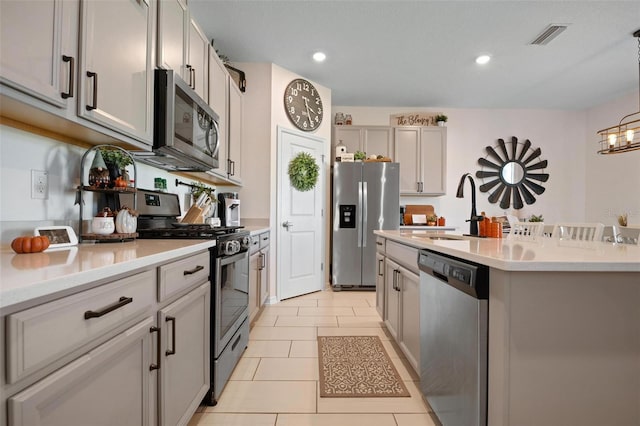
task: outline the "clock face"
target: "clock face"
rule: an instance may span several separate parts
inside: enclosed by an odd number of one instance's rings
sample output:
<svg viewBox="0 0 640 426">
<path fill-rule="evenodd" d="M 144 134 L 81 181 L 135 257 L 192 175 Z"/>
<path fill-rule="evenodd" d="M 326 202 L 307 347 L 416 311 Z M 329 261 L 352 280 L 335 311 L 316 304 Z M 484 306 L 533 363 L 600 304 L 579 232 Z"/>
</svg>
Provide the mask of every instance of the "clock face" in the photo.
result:
<svg viewBox="0 0 640 426">
<path fill-rule="evenodd" d="M 299 129 L 305 131 L 313 131 L 320 127 L 323 116 L 323 108 L 321 99 L 319 94 L 315 87 L 309 82 L 303 79 L 295 79 L 287 86 L 284 97 L 284 105 L 288 116 L 292 123 Z"/>
</svg>

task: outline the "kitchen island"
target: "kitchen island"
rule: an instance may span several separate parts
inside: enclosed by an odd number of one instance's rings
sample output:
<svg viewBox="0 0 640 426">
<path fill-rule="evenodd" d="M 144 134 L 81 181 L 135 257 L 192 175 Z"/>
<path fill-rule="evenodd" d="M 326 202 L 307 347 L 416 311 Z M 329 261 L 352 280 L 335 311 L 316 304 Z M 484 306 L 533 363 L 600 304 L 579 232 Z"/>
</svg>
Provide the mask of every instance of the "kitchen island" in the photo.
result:
<svg viewBox="0 0 640 426">
<path fill-rule="evenodd" d="M 640 247 L 600 242 L 580 242 L 542 238 L 533 241 L 463 237 L 441 233 L 413 231 L 375 231 L 378 237 L 414 248 L 423 249 L 490 266 L 488 369 L 488 425 L 640 425 Z M 452 239 L 430 239 L 431 235 Z"/>
</svg>

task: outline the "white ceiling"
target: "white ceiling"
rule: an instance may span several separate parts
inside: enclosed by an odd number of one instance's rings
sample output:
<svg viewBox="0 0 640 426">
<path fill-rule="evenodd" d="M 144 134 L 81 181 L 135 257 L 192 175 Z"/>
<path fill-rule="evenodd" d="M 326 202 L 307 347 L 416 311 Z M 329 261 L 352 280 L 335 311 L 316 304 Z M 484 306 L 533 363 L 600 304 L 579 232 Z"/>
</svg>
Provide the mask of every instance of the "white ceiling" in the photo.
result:
<svg viewBox="0 0 640 426">
<path fill-rule="evenodd" d="M 274 0 L 248 1 L 188 0 L 191 13 L 219 52 L 229 57 L 232 62 L 271 62 L 332 89 L 332 105 L 427 107 L 584 109 L 638 90 L 638 40 L 631 35 L 640 28 L 640 1 L 403 1 L 348 1 Z M 570 24 L 568 29 L 546 46 L 535 46 L 528 44 L 551 23 Z M 475 56 L 488 52 L 493 60 L 484 68 L 474 63 Z M 328 58 L 320 65 L 310 58 L 317 49 L 325 52 Z"/>
</svg>

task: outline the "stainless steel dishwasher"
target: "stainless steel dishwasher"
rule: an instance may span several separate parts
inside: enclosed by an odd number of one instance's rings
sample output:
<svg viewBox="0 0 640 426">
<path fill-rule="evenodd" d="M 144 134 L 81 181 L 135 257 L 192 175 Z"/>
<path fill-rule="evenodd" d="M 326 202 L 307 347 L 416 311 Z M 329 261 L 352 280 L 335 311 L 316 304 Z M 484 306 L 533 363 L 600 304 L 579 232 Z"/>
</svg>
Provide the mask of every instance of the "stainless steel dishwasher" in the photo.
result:
<svg viewBox="0 0 640 426">
<path fill-rule="evenodd" d="M 487 426 L 487 371 L 489 267 L 427 250 L 420 250 L 418 259 L 420 271 L 420 322 L 421 338 L 420 387 L 423 395 L 443 426 Z"/>
</svg>

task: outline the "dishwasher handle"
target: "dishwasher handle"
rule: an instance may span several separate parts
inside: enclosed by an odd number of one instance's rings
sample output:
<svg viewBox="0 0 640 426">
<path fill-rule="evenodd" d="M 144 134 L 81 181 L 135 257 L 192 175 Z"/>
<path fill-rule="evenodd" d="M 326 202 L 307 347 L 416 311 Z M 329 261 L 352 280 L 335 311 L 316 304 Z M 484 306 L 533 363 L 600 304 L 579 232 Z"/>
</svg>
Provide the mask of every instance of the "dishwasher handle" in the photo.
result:
<svg viewBox="0 0 640 426">
<path fill-rule="evenodd" d="M 449 277 L 438 272 L 432 269 L 431 274 L 432 275 L 440 280 L 448 283 L 449 281 Z"/>
</svg>

